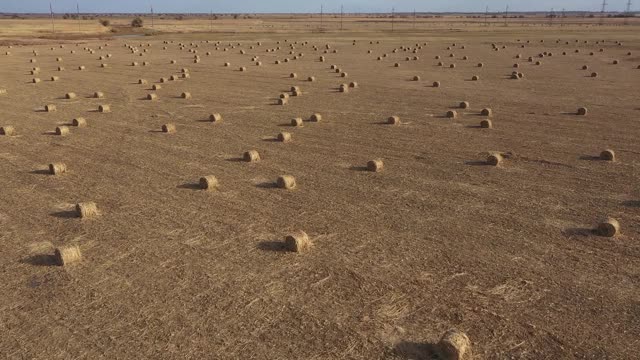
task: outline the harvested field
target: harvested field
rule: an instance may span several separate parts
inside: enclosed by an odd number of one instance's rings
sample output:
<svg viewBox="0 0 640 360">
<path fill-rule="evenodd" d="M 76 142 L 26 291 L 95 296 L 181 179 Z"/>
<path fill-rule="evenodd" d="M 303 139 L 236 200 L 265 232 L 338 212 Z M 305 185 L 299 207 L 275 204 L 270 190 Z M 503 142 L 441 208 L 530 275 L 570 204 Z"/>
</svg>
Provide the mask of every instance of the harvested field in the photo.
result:
<svg viewBox="0 0 640 360">
<path fill-rule="evenodd" d="M 7 358 L 50 359 L 432 359 L 441 336 L 481 359 L 634 359 L 640 351 L 640 141 L 640 57 L 640 43 L 637 26 L 498 27 L 446 26 L 434 19 L 433 29 L 374 32 L 372 19 L 350 19 L 348 31 L 306 32 L 308 19 L 300 15 L 292 32 L 277 26 L 273 32 L 167 33 L 129 38 L 27 39 L 0 47 L 0 64 L 0 126 L 13 126 L 16 134 L 0 137 L 0 273 L 0 348 Z M 53 177 L 46 166 L 61 163 L 70 171 Z M 526 77 L 511 81 L 515 56 Z M 156 24 L 161 31 L 174 30 L 176 21 L 165 20 Z M 49 81 L 59 67 L 58 57 L 67 69 L 58 81 Z M 615 161 L 600 159 L 603 149 L 615 149 Z M 96 206 L 80 218 L 75 204 Z M 541 67 L 525 60 L 547 52 Z M 345 81 L 360 85 L 343 94 L 338 90 Z M 489 166 L 488 154 L 500 154 L 499 166 Z M 41 83 L 32 84 L 34 64 L 39 67 Z M 11 21 L 10 35 L 27 36 Z M 243 158 L 247 150 L 255 150 L 260 160 Z M 54 136 L 55 128 L 65 128 L 69 136 Z M 174 125 L 170 135 L 163 133 L 162 124 Z M 384 160 L 369 172 L 369 160 Z M 588 116 L 576 115 L 580 107 L 588 108 Z M 56 111 L 46 112 L 43 105 L 54 104 Z M 398 126 L 387 124 L 393 114 Z M 234 21 L 225 17 L 223 29 Z"/>
</svg>

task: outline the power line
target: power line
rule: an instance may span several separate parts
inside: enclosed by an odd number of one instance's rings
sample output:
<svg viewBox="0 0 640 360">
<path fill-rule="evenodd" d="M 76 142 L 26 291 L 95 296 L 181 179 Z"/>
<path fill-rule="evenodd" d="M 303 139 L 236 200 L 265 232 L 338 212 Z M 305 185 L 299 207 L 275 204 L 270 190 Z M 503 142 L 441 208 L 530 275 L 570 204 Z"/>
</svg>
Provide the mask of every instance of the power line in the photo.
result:
<svg viewBox="0 0 640 360">
<path fill-rule="evenodd" d="M 554 17 L 555 17 L 554 9 L 552 8 L 549 14 L 549 26 L 552 26 Z"/>
<path fill-rule="evenodd" d="M 54 13 L 52 8 L 52 4 L 50 1 L 50 13 L 52 28 L 52 32 L 54 35 L 55 31 L 54 18 Z"/>
<path fill-rule="evenodd" d="M 341 9 L 340 24 L 340 29 L 342 32 L 343 28 L 343 19 L 344 11 L 344 7 L 345 6 L 341 5 Z"/>
<path fill-rule="evenodd" d="M 565 13 L 565 8 L 563 8 L 562 10 L 561 17 L 561 21 L 560 19 L 561 25 L 562 26 L 564 26 L 564 20 L 566 16 Z"/>
<path fill-rule="evenodd" d="M 507 3 L 505 13 L 505 18 L 504 25 L 505 27 L 508 26 L 507 19 L 508 19 L 509 11 L 509 6 Z"/>
<path fill-rule="evenodd" d="M 416 11 L 414 7 L 413 16 L 413 29 L 417 28 L 416 27 Z"/>
<path fill-rule="evenodd" d="M 81 32 L 81 26 L 80 17 L 79 4 L 77 1 L 77 16 L 78 28 L 78 32 Z"/>
<path fill-rule="evenodd" d="M 391 30 L 393 33 L 394 29 L 394 24 L 395 12 L 395 8 L 392 8 L 391 21 Z"/>
<path fill-rule="evenodd" d="M 628 19 L 632 16 L 631 12 L 632 2 L 633 1 L 629 0 L 627 4 L 625 17 L 624 21 L 624 25 L 628 25 Z"/>
<path fill-rule="evenodd" d="M 485 26 L 488 26 L 488 6 L 486 6 L 485 13 Z"/>
<path fill-rule="evenodd" d="M 320 21 L 320 29 L 324 28 L 323 27 L 323 4 L 321 4 L 321 8 Z"/>
<path fill-rule="evenodd" d="M 606 6 L 608 5 L 606 1 L 607 0 L 603 0 L 602 5 L 601 11 L 601 15 L 599 25 L 603 25 L 604 21 Z"/>
</svg>

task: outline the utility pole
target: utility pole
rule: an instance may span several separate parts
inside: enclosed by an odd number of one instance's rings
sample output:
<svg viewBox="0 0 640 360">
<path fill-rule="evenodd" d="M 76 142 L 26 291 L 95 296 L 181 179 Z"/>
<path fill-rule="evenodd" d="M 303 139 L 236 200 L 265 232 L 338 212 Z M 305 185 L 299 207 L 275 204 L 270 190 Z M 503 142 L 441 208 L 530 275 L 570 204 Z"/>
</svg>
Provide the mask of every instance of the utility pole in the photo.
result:
<svg viewBox="0 0 640 360">
<path fill-rule="evenodd" d="M 52 4 L 50 1 L 50 13 L 52 28 L 52 34 L 56 33 L 55 32 L 54 17 L 53 9 L 52 8 Z"/>
<path fill-rule="evenodd" d="M 320 21 L 320 28 L 322 31 L 323 25 L 323 4 L 321 4 L 321 8 Z"/>
<path fill-rule="evenodd" d="M 607 5 L 606 0 L 603 0 L 601 10 L 601 14 L 599 26 L 600 25 L 602 26 L 604 23 L 604 19 L 606 7 L 608 4 Z"/>
<path fill-rule="evenodd" d="M 486 6 L 485 15 L 485 26 L 488 26 L 488 6 Z"/>
<path fill-rule="evenodd" d="M 629 0 L 627 4 L 625 16 L 624 21 L 624 25 L 628 25 L 628 20 L 631 16 L 632 15 L 631 12 L 632 2 L 633 1 Z"/>
<path fill-rule="evenodd" d="M 392 8 L 391 21 L 391 30 L 393 33 L 394 29 L 394 22 L 395 12 L 395 8 Z"/>
<path fill-rule="evenodd" d="M 151 16 L 151 21 L 152 33 L 154 30 L 154 12 L 152 4 L 150 4 Z"/>
<path fill-rule="evenodd" d="M 509 6 L 507 3 L 505 13 L 505 19 L 504 26 L 507 27 L 508 25 L 507 21 L 509 13 Z"/>
<path fill-rule="evenodd" d="M 555 17 L 554 10 L 553 8 L 552 8 L 549 14 L 549 26 L 552 26 L 553 24 L 553 18 Z"/>
<path fill-rule="evenodd" d="M 416 25 L 416 11 L 414 7 L 413 16 L 413 28 L 415 31 Z"/>
<path fill-rule="evenodd" d="M 213 32 L 213 13 L 211 8 L 210 13 L 210 32 Z"/>
<path fill-rule="evenodd" d="M 340 24 L 340 29 L 342 32 L 343 28 L 343 19 L 344 11 L 344 7 L 345 6 L 341 5 L 341 9 Z"/>
<path fill-rule="evenodd" d="M 566 16 L 565 13 L 565 8 L 562 9 L 561 18 L 561 27 L 564 26 L 564 20 Z"/>
<path fill-rule="evenodd" d="M 81 32 L 81 28 L 80 15 L 79 6 L 79 2 L 77 2 L 77 16 L 78 30 L 79 34 Z"/>
</svg>

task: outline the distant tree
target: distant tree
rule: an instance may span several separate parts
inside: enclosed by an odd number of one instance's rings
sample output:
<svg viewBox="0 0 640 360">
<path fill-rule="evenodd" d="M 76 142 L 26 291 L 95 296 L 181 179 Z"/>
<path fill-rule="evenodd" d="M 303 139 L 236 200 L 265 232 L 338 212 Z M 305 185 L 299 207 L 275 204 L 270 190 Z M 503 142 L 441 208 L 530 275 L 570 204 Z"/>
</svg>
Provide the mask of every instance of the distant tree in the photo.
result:
<svg viewBox="0 0 640 360">
<path fill-rule="evenodd" d="M 111 26 L 110 25 L 110 20 L 106 19 L 103 19 L 99 20 L 100 24 L 105 27 Z"/>
<path fill-rule="evenodd" d="M 138 27 L 136 28 L 143 27 L 143 19 L 139 17 L 137 17 L 132 20 L 131 25 L 133 27 Z"/>
</svg>

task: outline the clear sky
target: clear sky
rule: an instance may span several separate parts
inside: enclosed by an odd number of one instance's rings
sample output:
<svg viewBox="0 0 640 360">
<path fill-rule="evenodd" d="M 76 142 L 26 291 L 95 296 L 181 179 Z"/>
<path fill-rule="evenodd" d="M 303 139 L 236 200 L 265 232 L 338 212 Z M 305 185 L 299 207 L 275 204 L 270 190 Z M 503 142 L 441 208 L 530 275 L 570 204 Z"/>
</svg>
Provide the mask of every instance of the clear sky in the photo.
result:
<svg viewBox="0 0 640 360">
<path fill-rule="evenodd" d="M 419 12 L 484 12 L 485 6 L 489 6 L 490 11 L 504 11 L 506 5 L 510 6 L 510 11 L 548 11 L 552 8 L 558 12 L 564 8 L 568 11 L 577 10 L 600 11 L 602 0 L 50 0 L 0 0 L 0 12 L 48 12 L 50 1 L 56 13 L 75 12 L 77 3 L 79 3 L 81 12 L 116 12 L 125 13 L 148 12 L 151 4 L 156 12 L 195 13 L 206 13 L 210 11 L 217 13 L 255 13 L 318 12 L 322 3 L 327 12 L 339 12 L 342 3 L 346 12 L 389 12 L 392 7 L 401 12 L 409 12 L 415 9 Z M 628 0 L 606 0 L 610 4 L 606 7 L 608 11 L 624 11 Z M 640 4 L 640 0 L 634 1 Z"/>
</svg>

